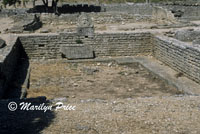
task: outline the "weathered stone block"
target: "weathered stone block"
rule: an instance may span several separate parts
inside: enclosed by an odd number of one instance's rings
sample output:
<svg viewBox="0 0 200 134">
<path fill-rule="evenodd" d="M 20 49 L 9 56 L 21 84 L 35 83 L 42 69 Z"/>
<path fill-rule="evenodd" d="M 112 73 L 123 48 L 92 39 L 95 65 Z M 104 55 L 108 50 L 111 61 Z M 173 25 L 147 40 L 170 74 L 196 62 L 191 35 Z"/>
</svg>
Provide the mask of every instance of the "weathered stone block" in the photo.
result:
<svg viewBox="0 0 200 134">
<path fill-rule="evenodd" d="M 194 40 L 200 36 L 200 30 L 188 29 L 185 29 L 181 30 L 177 30 L 175 33 L 175 38 L 181 41 L 193 41 Z"/>
<path fill-rule="evenodd" d="M 78 27 L 77 30 L 78 35 L 83 36 L 93 36 L 94 34 L 94 28 L 92 27 Z"/>
<path fill-rule="evenodd" d="M 94 58 L 94 53 L 92 48 L 88 46 L 84 46 L 84 45 L 82 46 L 79 45 L 75 46 L 66 46 L 61 48 L 62 55 L 65 59 L 66 58 L 70 60 L 75 59 L 89 59 Z"/>
<path fill-rule="evenodd" d="M 81 14 L 78 19 L 77 28 L 77 34 L 83 36 L 81 35 L 86 36 L 90 36 L 94 35 L 94 27 L 93 23 L 91 19 L 88 15 L 84 14 Z"/>
</svg>

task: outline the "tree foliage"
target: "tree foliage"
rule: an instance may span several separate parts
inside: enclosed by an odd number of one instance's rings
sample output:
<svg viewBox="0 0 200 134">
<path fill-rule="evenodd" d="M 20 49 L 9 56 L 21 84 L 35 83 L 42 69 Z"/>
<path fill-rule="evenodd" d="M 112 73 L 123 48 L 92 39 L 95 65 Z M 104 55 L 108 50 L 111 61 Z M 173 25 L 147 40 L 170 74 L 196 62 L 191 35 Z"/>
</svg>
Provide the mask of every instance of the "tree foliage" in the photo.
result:
<svg viewBox="0 0 200 134">
<path fill-rule="evenodd" d="M 5 8 L 8 4 L 10 6 L 14 5 L 15 6 L 17 4 L 21 4 L 22 3 L 25 8 L 26 4 L 24 4 L 30 0 L 3 0 L 2 4 L 3 4 Z"/>
<path fill-rule="evenodd" d="M 19 0 L 3 0 L 3 4 L 4 6 L 9 5 L 9 6 L 14 5 L 17 3 L 21 3 L 20 2 Z"/>
</svg>

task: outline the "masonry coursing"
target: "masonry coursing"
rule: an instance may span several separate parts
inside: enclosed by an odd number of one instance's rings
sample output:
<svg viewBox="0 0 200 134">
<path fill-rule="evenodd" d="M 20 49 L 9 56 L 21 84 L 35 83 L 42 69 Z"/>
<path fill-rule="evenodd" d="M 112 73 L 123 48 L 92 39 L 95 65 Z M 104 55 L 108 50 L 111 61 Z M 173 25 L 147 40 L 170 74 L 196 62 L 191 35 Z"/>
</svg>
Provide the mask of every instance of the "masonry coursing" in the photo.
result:
<svg viewBox="0 0 200 134">
<path fill-rule="evenodd" d="M 200 47 L 198 46 L 194 46 L 180 41 L 175 39 L 166 37 L 156 36 L 154 39 L 154 57 L 166 64 L 175 70 L 181 73 L 182 73 L 191 79 L 199 83 L 200 83 Z"/>
<path fill-rule="evenodd" d="M 104 21 L 103 20 L 106 22 L 115 21 L 115 18 L 118 22 L 119 20 L 122 21 L 116 16 L 121 16 L 122 19 L 125 18 L 131 18 L 135 19 L 134 15 L 138 15 L 143 18 L 146 19 L 147 19 L 152 15 L 154 7 L 155 7 L 159 6 L 167 9 L 170 11 L 178 11 L 182 12 L 182 13 L 181 17 L 178 18 L 182 19 L 191 20 L 195 20 L 199 19 L 200 13 L 200 5 L 186 5 L 160 4 L 144 4 L 140 3 L 142 4 L 115 4 L 101 5 L 102 10 L 100 11 L 102 12 L 96 12 L 98 13 L 91 12 L 91 17 L 94 17 L 94 22 L 97 23 L 104 23 Z M 49 22 L 52 18 L 55 22 L 57 20 L 55 19 L 60 19 L 62 21 L 63 19 L 68 22 L 70 22 L 68 24 L 76 22 L 77 21 L 75 21 L 78 15 L 78 13 L 74 13 L 76 14 L 63 14 L 59 17 L 52 14 L 43 15 L 41 16 L 48 17 Z M 27 11 L 30 10 L 25 8 L 23 9 L 2 9 L 0 12 L 0 17 L 13 16 L 17 16 L 27 14 Z M 112 18 L 108 16 L 113 16 L 113 18 Z M 129 19 L 127 20 L 129 21 L 131 21 L 131 19 Z M 104 19 L 100 19 L 103 17 L 104 17 Z M 117 15 L 117 14 L 121 14 L 122 15 Z M 44 22 L 46 18 L 44 18 Z M 124 21 L 126 20 L 128 19 L 126 19 L 124 19 Z M 44 14 L 46 13 L 41 13 Z"/>
<path fill-rule="evenodd" d="M 133 56 L 142 55 L 146 56 L 148 55 L 152 55 L 156 58 L 169 66 L 179 72 L 183 73 L 190 78 L 199 83 L 200 83 L 200 48 L 197 46 L 193 46 L 189 44 L 171 38 L 158 36 L 154 36 L 149 33 L 117 33 L 113 34 L 109 33 L 99 34 L 96 33 L 95 35 L 91 37 L 77 36 L 76 33 L 62 33 L 59 35 L 52 35 L 46 36 L 42 35 L 38 36 L 27 36 L 19 37 L 30 59 L 57 59 L 61 58 L 60 46 L 70 46 L 77 45 L 76 40 L 82 40 L 84 45 L 88 45 L 92 47 L 97 57 L 106 56 Z"/>
<path fill-rule="evenodd" d="M 35 35 L 25 35 L 21 36 L 17 39 L 13 45 L 7 46 L 2 49 L 7 49 L 10 51 L 4 51 L 4 56 L 1 60 L 0 65 L 1 71 L 6 77 L 6 83 L 8 84 L 13 74 L 14 68 L 19 57 L 20 50 L 20 45 L 21 43 L 30 60 L 53 59 L 62 59 L 61 47 L 66 46 L 71 46 L 86 45 L 92 47 L 95 53 L 96 57 L 109 56 L 138 56 L 136 55 L 148 56 L 150 55 L 154 57 L 175 70 L 182 73 L 189 78 L 200 84 L 200 47 L 185 43 L 175 39 L 163 36 L 155 36 L 150 33 L 146 33 L 140 32 L 142 33 L 96 33 L 92 36 L 87 37 L 83 36 L 79 36 L 75 33 L 64 33 L 47 35 L 43 34 Z M 5 81 L 0 81 L 1 88 L 0 93 L 2 95 L 5 88 L 2 86 Z M 82 44 L 78 44 L 76 40 L 82 40 Z"/>
<path fill-rule="evenodd" d="M 87 45 L 92 47 L 94 51 L 96 56 L 122 56 L 143 55 L 151 55 L 153 46 L 150 39 L 151 35 L 150 33 L 121 33 L 109 34 L 111 33 L 94 34 L 94 36 L 84 37 L 86 36 L 79 36 L 75 33 L 60 33 L 62 34 L 47 35 L 49 36 L 41 35 L 36 35 L 20 36 L 20 39 L 22 43 L 24 48 L 28 55 L 30 59 L 57 59 L 62 58 L 60 49 L 62 46 L 77 45 L 77 40 L 81 40 L 85 46 L 86 45 Z"/>
<path fill-rule="evenodd" d="M 111 12 L 113 13 L 107 12 L 102 12 L 98 13 L 86 13 L 92 20 L 94 24 L 100 24 L 117 23 L 123 23 L 121 22 L 127 23 L 144 22 L 149 22 L 152 20 L 151 15 L 147 15 L 131 14 L 126 13 L 122 12 Z M 41 14 L 40 18 L 44 25 L 45 24 L 52 24 L 56 25 L 63 24 L 72 25 L 76 25 L 77 23 L 77 19 L 79 15 L 78 13 L 74 14 L 63 14 L 59 16 L 57 16 L 53 14 L 48 14 L 45 13 Z"/>
</svg>

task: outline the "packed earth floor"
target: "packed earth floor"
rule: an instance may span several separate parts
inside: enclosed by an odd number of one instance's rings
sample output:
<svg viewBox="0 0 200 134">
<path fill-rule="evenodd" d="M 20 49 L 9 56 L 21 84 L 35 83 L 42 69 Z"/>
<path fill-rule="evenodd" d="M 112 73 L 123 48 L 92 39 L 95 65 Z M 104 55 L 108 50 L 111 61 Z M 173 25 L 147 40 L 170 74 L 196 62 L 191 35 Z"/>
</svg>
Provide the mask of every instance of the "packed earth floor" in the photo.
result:
<svg viewBox="0 0 200 134">
<path fill-rule="evenodd" d="M 126 65 L 118 65 L 112 62 L 108 63 L 63 63 L 47 63 L 46 64 L 40 63 L 31 63 L 31 71 L 30 88 L 28 91 L 28 97 L 46 96 L 49 100 L 50 99 L 61 97 L 73 98 L 80 99 L 98 99 L 109 100 L 118 98 L 122 99 L 127 98 L 146 97 L 159 96 L 168 96 L 180 93 L 173 87 L 168 85 L 151 74 L 140 65 L 138 63 L 134 63 Z"/>
<path fill-rule="evenodd" d="M 176 134 L 196 134 L 200 133 L 199 125 L 200 125 L 200 100 L 199 96 L 191 96 L 185 95 L 150 73 L 139 64 L 133 63 L 135 64 L 119 65 L 111 62 L 109 63 L 90 63 L 66 63 L 62 62 L 50 63 L 33 63 L 31 65 L 31 71 L 30 88 L 28 91 L 28 97 L 44 96 L 53 101 L 51 105 L 55 105 L 56 102 L 61 101 L 66 105 L 76 106 L 74 110 L 70 111 L 61 109 L 53 111 L 55 115 L 50 124 L 39 132 L 41 133 L 48 134 L 50 133 L 55 134 L 63 133 L 74 134 L 149 134 L 167 134 L 171 133 Z"/>
</svg>

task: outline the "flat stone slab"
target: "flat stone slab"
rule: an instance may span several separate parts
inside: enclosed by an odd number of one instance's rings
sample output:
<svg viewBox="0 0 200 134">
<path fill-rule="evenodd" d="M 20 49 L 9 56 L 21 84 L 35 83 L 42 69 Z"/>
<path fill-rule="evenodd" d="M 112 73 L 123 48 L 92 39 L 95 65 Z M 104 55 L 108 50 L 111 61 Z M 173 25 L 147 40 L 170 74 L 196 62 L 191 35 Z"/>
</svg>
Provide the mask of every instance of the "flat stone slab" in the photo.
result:
<svg viewBox="0 0 200 134">
<path fill-rule="evenodd" d="M 82 36 L 80 35 L 85 36 L 93 36 L 94 34 L 94 28 L 92 27 L 78 27 L 77 30 L 78 35 L 79 35 Z"/>
<path fill-rule="evenodd" d="M 77 45 L 79 46 L 66 46 L 61 48 L 61 52 L 63 57 L 69 59 L 69 60 L 78 59 L 91 59 L 95 57 L 94 54 L 94 52 L 92 48 L 88 46 L 82 45 L 83 46 Z"/>
<path fill-rule="evenodd" d="M 195 29 L 180 29 L 182 30 L 177 30 L 175 33 L 175 38 L 181 41 L 192 41 L 199 37 L 200 35 L 200 30 L 199 29 L 193 30 Z"/>
</svg>

